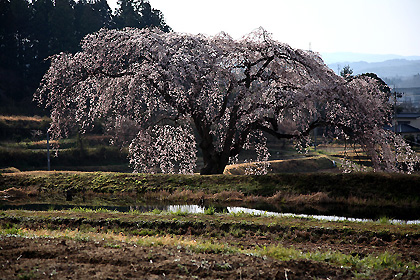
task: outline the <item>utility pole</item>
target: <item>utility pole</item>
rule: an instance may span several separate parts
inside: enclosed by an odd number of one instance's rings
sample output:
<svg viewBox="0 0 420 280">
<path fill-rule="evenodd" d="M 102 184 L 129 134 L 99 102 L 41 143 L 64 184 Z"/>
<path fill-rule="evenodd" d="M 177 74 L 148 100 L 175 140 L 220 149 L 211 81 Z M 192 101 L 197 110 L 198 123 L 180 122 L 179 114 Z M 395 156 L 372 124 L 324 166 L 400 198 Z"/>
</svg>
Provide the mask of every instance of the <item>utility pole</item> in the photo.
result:
<svg viewBox="0 0 420 280">
<path fill-rule="evenodd" d="M 393 91 L 394 99 L 394 131 L 395 133 L 399 132 L 397 131 L 398 129 L 397 128 L 398 124 L 397 119 L 397 98 L 401 98 L 402 97 L 402 93 L 398 93 L 395 89 L 395 84 L 394 87 L 394 93 Z"/>
<path fill-rule="evenodd" d="M 51 171 L 50 164 L 50 156 L 49 141 L 49 133 L 47 130 L 47 165 L 48 171 Z"/>
<path fill-rule="evenodd" d="M 316 153 L 317 150 L 317 127 L 315 127 L 313 131 L 314 139 L 314 149 Z M 318 109 L 318 104 L 316 101 L 315 104 L 316 113 L 318 113 L 319 107 Z M 317 118 L 315 118 L 315 121 L 317 121 Z"/>
</svg>

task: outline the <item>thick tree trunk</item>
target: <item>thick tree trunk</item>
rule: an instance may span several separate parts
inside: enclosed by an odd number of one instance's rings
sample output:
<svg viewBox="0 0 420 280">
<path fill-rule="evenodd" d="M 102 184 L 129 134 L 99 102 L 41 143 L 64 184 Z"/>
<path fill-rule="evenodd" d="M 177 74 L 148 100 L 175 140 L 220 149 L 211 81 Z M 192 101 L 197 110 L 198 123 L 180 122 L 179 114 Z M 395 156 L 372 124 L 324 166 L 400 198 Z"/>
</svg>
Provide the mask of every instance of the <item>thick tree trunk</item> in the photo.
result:
<svg viewBox="0 0 420 280">
<path fill-rule="evenodd" d="M 217 151 L 213 143 L 214 139 L 210 132 L 210 127 L 203 125 L 202 118 L 198 117 L 194 119 L 195 125 L 200 136 L 201 140 L 199 145 L 202 151 L 203 157 L 204 167 L 200 170 L 200 174 L 204 175 L 223 174 L 225 168 L 229 161 L 230 147 L 227 149 L 224 147 L 226 151 Z"/>
<path fill-rule="evenodd" d="M 223 174 L 226 164 L 221 164 L 217 162 L 209 162 L 204 164 L 206 165 L 200 170 L 200 174 L 203 175 L 210 175 Z"/>
<path fill-rule="evenodd" d="M 200 171 L 200 175 L 204 175 L 223 174 L 225 168 L 228 162 L 228 160 L 226 160 L 222 157 L 220 153 L 216 152 L 213 145 L 209 143 L 205 143 L 205 141 L 204 141 L 199 145 L 202 150 L 204 165 L 204 166 Z"/>
<path fill-rule="evenodd" d="M 200 145 L 201 150 L 202 150 L 204 166 L 201 170 L 199 174 L 204 175 L 223 174 L 225 168 L 229 160 L 229 156 L 225 153 L 216 151 L 213 141 L 212 137 L 209 133 L 208 135 L 202 138 Z"/>
<path fill-rule="evenodd" d="M 205 152 L 203 150 L 203 155 L 204 167 L 201 169 L 200 174 L 202 175 L 206 175 L 223 174 L 225 168 L 227 164 L 227 163 L 220 159 L 220 157 L 208 156 L 204 156 Z"/>
</svg>

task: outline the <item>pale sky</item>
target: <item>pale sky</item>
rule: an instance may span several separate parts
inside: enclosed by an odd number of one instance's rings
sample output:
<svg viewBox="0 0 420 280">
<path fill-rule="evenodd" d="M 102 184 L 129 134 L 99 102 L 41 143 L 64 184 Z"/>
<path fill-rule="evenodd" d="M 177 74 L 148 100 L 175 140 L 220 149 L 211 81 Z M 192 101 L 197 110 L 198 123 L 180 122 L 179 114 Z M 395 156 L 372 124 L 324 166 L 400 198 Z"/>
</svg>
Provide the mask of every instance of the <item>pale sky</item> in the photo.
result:
<svg viewBox="0 0 420 280">
<path fill-rule="evenodd" d="M 223 30 L 236 39 L 261 26 L 273 35 L 276 40 L 286 43 L 295 48 L 308 49 L 318 52 L 348 52 L 372 54 L 392 54 L 408 56 L 420 55 L 420 0 L 252 0 L 149 0 L 152 7 L 161 10 L 168 25 L 176 32 L 213 35 Z M 115 7 L 116 0 L 108 0 L 111 7 Z"/>
</svg>

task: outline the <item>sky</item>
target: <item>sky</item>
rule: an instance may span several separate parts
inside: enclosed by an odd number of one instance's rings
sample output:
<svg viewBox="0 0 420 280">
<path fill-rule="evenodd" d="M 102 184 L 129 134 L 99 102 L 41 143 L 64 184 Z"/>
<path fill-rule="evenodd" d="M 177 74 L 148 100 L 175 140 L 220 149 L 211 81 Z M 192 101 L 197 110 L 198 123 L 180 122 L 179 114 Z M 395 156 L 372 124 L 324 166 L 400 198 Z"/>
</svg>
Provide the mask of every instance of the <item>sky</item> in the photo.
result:
<svg viewBox="0 0 420 280">
<path fill-rule="evenodd" d="M 168 25 L 176 32 L 196 34 L 214 35 L 221 31 L 228 32 L 235 40 L 260 27 L 271 33 L 274 38 L 295 48 L 308 49 L 322 53 L 345 52 L 372 54 L 392 54 L 406 56 L 420 56 L 420 0 L 252 0 L 148 0 L 153 8 L 161 10 Z M 115 8 L 117 0 L 108 0 L 111 8 Z"/>
</svg>

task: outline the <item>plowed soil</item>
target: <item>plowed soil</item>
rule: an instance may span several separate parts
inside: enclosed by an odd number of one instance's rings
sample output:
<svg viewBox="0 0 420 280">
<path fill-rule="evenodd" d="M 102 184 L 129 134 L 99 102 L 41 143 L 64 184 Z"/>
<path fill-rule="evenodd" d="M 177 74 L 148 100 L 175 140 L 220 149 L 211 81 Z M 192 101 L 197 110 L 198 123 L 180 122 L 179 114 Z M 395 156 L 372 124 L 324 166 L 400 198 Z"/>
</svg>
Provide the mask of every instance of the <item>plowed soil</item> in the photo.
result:
<svg viewBox="0 0 420 280">
<path fill-rule="evenodd" d="M 2 265 L 0 276 L 4 279 L 28 279 L 32 278 L 47 279 L 308 279 L 312 278 L 349 279 L 352 274 L 346 270 L 320 263 L 305 261 L 295 261 L 281 262 L 273 259 L 235 254 L 224 254 L 194 253 L 185 249 L 165 246 L 157 247 L 140 247 L 128 244 L 123 244 L 118 248 L 109 248 L 102 242 L 78 242 L 69 240 L 51 239 L 30 239 L 11 237 L 1 238 L 1 246 L 0 261 Z"/>
<path fill-rule="evenodd" d="M 420 279 L 420 225 L 392 225 L 388 221 L 364 223 L 338 222 L 324 222 L 312 219 L 262 217 L 249 215 L 164 213 L 152 212 L 148 213 L 94 212 L 85 210 L 47 211 L 0 210 L 0 279 L 287 279 Z M 126 200 L 125 205 L 138 205 L 131 202 L 157 200 L 168 203 L 173 200 L 194 203 L 205 199 L 208 203 L 263 200 L 290 201 L 299 204 L 320 205 L 327 203 L 411 209 L 416 219 L 419 199 L 418 176 L 367 174 L 342 175 L 338 174 L 281 174 L 266 176 L 210 176 L 130 175 L 109 173 L 58 173 L 32 174 L 0 175 L 0 197 L 13 200 L 17 205 L 25 200 L 37 199 L 39 203 L 62 204 L 72 200 L 83 206 L 86 200 L 93 205 L 115 205 L 115 201 Z M 271 254 L 270 249 L 284 249 L 286 256 Z M 148 242 L 168 237 L 170 242 L 156 244 Z M 178 240 L 186 240 L 204 247 L 191 246 Z M 344 260 L 334 260 L 328 256 L 344 256 Z M 292 256 L 292 252 L 299 252 L 298 256 Z M 70 236 L 66 232 L 79 233 Z M 371 262 L 376 258 L 380 263 Z"/>
<path fill-rule="evenodd" d="M 249 254 L 213 251 L 199 252 L 186 246 L 167 245 L 144 246 L 134 243 L 117 241 L 110 243 L 106 240 L 91 241 L 63 238 L 36 237 L 26 238 L 10 234 L 0 235 L 0 279 L 288 279 L 353 279 L 361 273 L 355 268 L 347 266 L 343 267 L 329 263 L 298 259 L 286 261 Z M 45 228 L 53 230 L 75 229 L 87 232 L 120 232 L 127 236 L 142 230 L 149 230 L 151 236 L 159 236 L 168 235 L 204 241 L 208 240 L 238 248 L 252 248 L 276 245 L 295 248 L 303 252 L 314 251 L 324 251 L 339 252 L 349 255 L 367 256 L 387 252 L 399 255 L 402 262 L 415 263 L 419 268 L 420 246 L 420 235 L 415 228 L 413 234 L 398 233 L 398 227 L 390 226 L 391 232 L 385 231 L 360 230 L 364 225 L 356 225 L 352 228 L 337 229 L 325 227 L 321 228 L 308 225 L 301 221 L 298 226 L 284 225 L 266 226 L 270 218 L 254 217 L 200 216 L 188 215 L 183 217 L 151 215 L 122 215 L 120 220 L 118 214 L 90 214 L 88 218 L 77 218 L 80 214 L 56 211 L 32 213 L 26 212 L 20 216 L 16 216 L 16 212 L 11 211 L 0 219 L 0 227 L 6 228 L 12 225 L 18 228 L 38 230 Z M 412 270 L 372 269 L 369 274 L 363 273 L 363 279 L 420 279 L 420 273 Z"/>
</svg>

